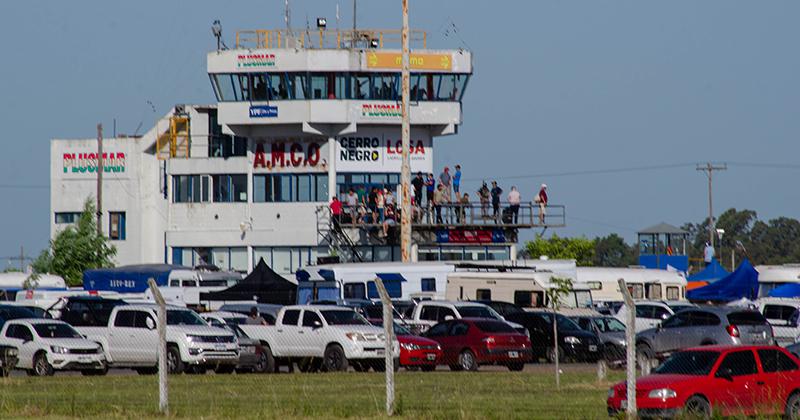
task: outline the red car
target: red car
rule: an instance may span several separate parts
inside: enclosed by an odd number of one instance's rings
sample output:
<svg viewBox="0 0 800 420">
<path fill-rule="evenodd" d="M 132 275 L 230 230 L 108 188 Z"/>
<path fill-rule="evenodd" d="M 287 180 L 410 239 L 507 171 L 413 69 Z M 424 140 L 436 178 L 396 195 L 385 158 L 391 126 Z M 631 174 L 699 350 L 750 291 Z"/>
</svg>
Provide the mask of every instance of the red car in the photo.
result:
<svg viewBox="0 0 800 420">
<path fill-rule="evenodd" d="M 784 414 L 787 419 L 800 419 L 800 361 L 782 348 L 774 346 L 706 346 L 686 350 L 676 353 L 655 369 L 653 374 L 637 379 L 636 400 L 639 415 L 645 417 L 673 417 L 687 414 L 692 417 L 707 418 L 721 416 L 746 416 Z M 622 382 L 610 388 L 607 403 L 609 415 L 614 415 L 627 409 L 626 384 Z"/>
<path fill-rule="evenodd" d="M 532 351 L 530 339 L 517 331 L 507 323 L 493 319 L 465 319 L 445 321 L 434 326 L 426 332 L 425 336 L 437 341 L 441 345 L 443 353 L 440 363 L 449 365 L 452 370 L 463 370 L 474 371 L 478 369 L 479 365 L 494 364 L 504 365 L 513 371 L 519 371 L 523 369 L 525 363 L 532 361 Z"/>
<path fill-rule="evenodd" d="M 409 369 L 419 368 L 424 371 L 434 371 L 442 355 L 442 350 L 440 346 L 436 341 L 413 334 L 405 328 L 395 323 L 395 333 L 400 345 L 400 365 Z"/>
</svg>

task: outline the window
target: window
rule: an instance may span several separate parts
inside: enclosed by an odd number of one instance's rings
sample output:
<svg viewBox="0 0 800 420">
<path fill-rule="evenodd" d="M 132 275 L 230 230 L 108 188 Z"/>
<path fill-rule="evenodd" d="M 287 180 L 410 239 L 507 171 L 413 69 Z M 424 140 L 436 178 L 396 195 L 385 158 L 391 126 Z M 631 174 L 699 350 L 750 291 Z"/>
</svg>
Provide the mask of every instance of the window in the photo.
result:
<svg viewBox="0 0 800 420">
<path fill-rule="evenodd" d="M 112 240 L 126 240 L 126 216 L 125 212 L 109 212 L 109 238 Z"/>
<path fill-rule="evenodd" d="M 679 287 L 673 286 L 667 286 L 666 289 L 666 299 L 669 300 L 679 300 L 680 298 L 679 289 L 680 291 Z"/>
<path fill-rule="evenodd" d="M 303 314 L 303 320 L 302 325 L 305 327 L 315 327 L 315 322 L 322 326 L 321 318 L 313 311 L 305 310 Z"/>
<path fill-rule="evenodd" d="M 438 307 L 434 306 L 429 306 L 425 305 L 422 309 L 420 313 L 420 319 L 430 321 L 438 321 Z"/>
<path fill-rule="evenodd" d="M 229 135 L 223 133 L 222 128 L 218 123 L 217 109 L 211 109 L 208 114 L 209 128 L 208 157 L 219 157 L 226 158 L 234 156 L 247 156 L 247 149 L 248 139 L 244 137 Z"/>
<path fill-rule="evenodd" d="M 797 364 L 788 356 L 780 350 L 772 349 L 760 349 L 756 351 L 761 361 L 762 367 L 765 373 L 770 373 L 786 371 L 793 371 L 798 370 Z"/>
<path fill-rule="evenodd" d="M 156 325 L 155 321 L 151 315 L 145 312 L 138 311 L 134 320 L 133 328 L 149 329 L 154 328 Z"/>
<path fill-rule="evenodd" d="M 435 292 L 436 290 L 436 279 L 434 278 L 422 278 L 421 281 L 421 291 L 426 292 Z"/>
<path fill-rule="evenodd" d="M 792 319 L 792 315 L 796 312 L 795 306 L 786 305 L 768 304 L 764 306 L 763 313 L 765 318 L 771 321 L 772 324 L 779 325 L 792 325 L 788 322 Z"/>
<path fill-rule="evenodd" d="M 544 297 L 543 292 L 533 291 L 518 290 L 514 292 L 514 303 L 521 307 L 540 307 L 544 306 Z"/>
<path fill-rule="evenodd" d="M 767 325 L 768 323 L 761 313 L 754 311 L 743 311 L 739 312 L 734 312 L 727 315 L 728 320 L 729 324 L 734 325 Z"/>
<path fill-rule="evenodd" d="M 136 312 L 132 311 L 118 311 L 116 317 L 114 321 L 114 327 L 134 327 L 135 321 Z"/>
<path fill-rule="evenodd" d="M 297 326 L 300 314 L 300 310 L 288 310 L 284 312 L 284 314 L 281 323 L 282 325 Z"/>
<path fill-rule="evenodd" d="M 753 352 L 749 350 L 729 353 L 720 364 L 717 370 L 716 377 L 727 376 L 737 376 L 752 375 L 757 373 L 757 367 L 755 358 Z"/>
<path fill-rule="evenodd" d="M 590 282 L 586 282 L 586 286 L 591 290 L 602 290 L 602 283 L 598 281 L 588 281 Z"/>
<path fill-rule="evenodd" d="M 55 212 L 55 224 L 69 224 L 76 223 L 80 219 L 81 213 L 79 212 Z"/>
<path fill-rule="evenodd" d="M 689 313 L 690 323 L 691 326 L 710 326 L 719 325 L 721 321 L 718 316 L 714 314 L 709 312 L 697 311 L 686 311 Z"/>
<path fill-rule="evenodd" d="M 683 312 L 672 316 L 664 321 L 662 325 L 665 328 L 676 328 L 685 327 L 690 324 L 689 317 L 689 313 Z"/>
<path fill-rule="evenodd" d="M 212 175 L 213 189 L 213 196 L 214 202 L 247 202 L 247 179 L 246 175 Z"/>
<path fill-rule="evenodd" d="M 440 322 L 444 321 L 448 319 L 453 319 L 457 318 L 455 313 L 452 309 L 445 307 L 439 307 L 438 309 L 437 320 Z"/>
<path fill-rule="evenodd" d="M 7 331 L 6 336 L 18 339 L 25 341 L 29 341 L 33 340 L 33 336 L 31 331 L 28 327 L 24 325 L 17 324 L 9 327 Z M 16 327 L 12 330 L 12 327 Z"/>
<path fill-rule="evenodd" d="M 345 283 L 343 286 L 343 295 L 345 299 L 366 299 L 366 287 L 364 283 Z"/>
<path fill-rule="evenodd" d="M 476 292 L 476 300 L 491 300 L 492 298 L 492 294 L 490 289 L 477 289 Z"/>
<path fill-rule="evenodd" d="M 656 319 L 663 320 L 668 318 L 673 314 L 670 311 L 665 308 L 658 306 L 654 306 L 653 309 L 653 318 Z"/>
<path fill-rule="evenodd" d="M 454 336 L 459 336 L 466 335 L 469 329 L 469 328 L 468 324 L 461 322 L 457 322 L 452 325 L 449 335 Z"/>
<path fill-rule="evenodd" d="M 425 336 L 430 337 L 438 337 L 447 335 L 449 327 L 449 323 L 441 323 L 430 328 Z M 428 309 L 427 307 L 423 309 Z"/>
<path fill-rule="evenodd" d="M 254 202 L 328 202 L 328 178 L 327 174 L 281 174 L 279 175 L 253 175 L 253 186 Z"/>
<path fill-rule="evenodd" d="M 643 299 L 644 297 L 643 284 L 632 283 L 627 285 L 629 286 L 628 287 L 630 292 L 633 299 Z"/>
<path fill-rule="evenodd" d="M 209 188 L 209 181 L 208 176 L 202 175 L 173 175 L 173 203 L 189 203 L 208 202 Z"/>
<path fill-rule="evenodd" d="M 648 299 L 655 300 L 660 300 L 662 296 L 662 292 L 661 285 L 656 283 L 652 283 L 650 284 L 646 284 L 646 294 Z"/>
</svg>

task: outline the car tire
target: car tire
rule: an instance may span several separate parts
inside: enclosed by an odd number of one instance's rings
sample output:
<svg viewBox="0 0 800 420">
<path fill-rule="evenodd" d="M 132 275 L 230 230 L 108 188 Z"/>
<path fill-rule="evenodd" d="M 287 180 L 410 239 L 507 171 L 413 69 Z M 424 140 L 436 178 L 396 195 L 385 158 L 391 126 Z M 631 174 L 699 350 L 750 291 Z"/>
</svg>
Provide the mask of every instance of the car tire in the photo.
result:
<svg viewBox="0 0 800 420">
<path fill-rule="evenodd" d="M 217 374 L 232 374 L 235 370 L 236 366 L 234 365 L 218 365 L 213 371 Z"/>
<path fill-rule="evenodd" d="M 436 369 L 436 365 L 424 365 L 420 367 L 423 372 L 431 372 L 435 370 Z"/>
<path fill-rule="evenodd" d="M 327 347 L 324 353 L 323 364 L 326 371 L 330 372 L 347 371 L 349 363 L 341 346 L 337 344 L 334 344 Z"/>
<path fill-rule="evenodd" d="M 186 369 L 185 365 L 181 358 L 180 352 L 177 346 L 172 345 L 167 348 L 167 368 L 169 374 L 178 374 L 183 373 Z"/>
<path fill-rule="evenodd" d="M 140 375 L 154 375 L 158 373 L 158 367 L 143 367 L 141 368 L 136 368 L 135 371 Z"/>
<path fill-rule="evenodd" d="M 684 406 L 684 418 L 698 419 L 708 419 L 712 417 L 712 411 L 711 406 L 707 399 L 699 395 L 695 395 L 688 398 Z"/>
<path fill-rule="evenodd" d="M 40 352 L 34 356 L 33 365 L 33 371 L 36 376 L 53 376 L 54 370 L 51 364 L 47 360 L 46 354 L 44 352 Z"/>
<path fill-rule="evenodd" d="M 545 357 L 548 363 L 555 363 L 556 359 L 556 352 L 554 347 L 548 347 L 546 350 Z M 565 357 L 563 349 L 558 345 L 558 359 L 561 363 L 565 361 Z"/>
<path fill-rule="evenodd" d="M 264 346 L 262 351 L 259 355 L 259 359 L 252 369 L 252 373 L 264 373 L 268 372 L 269 360 L 268 360 L 271 356 L 271 350 L 267 356 L 268 347 Z M 274 357 L 272 362 L 274 365 Z"/>
<path fill-rule="evenodd" d="M 654 354 L 651 348 L 648 344 L 644 343 L 639 343 L 636 347 L 636 362 L 639 367 L 643 367 L 646 363 L 650 363 L 650 360 L 654 358 Z"/>
<path fill-rule="evenodd" d="M 784 418 L 788 420 L 800 420 L 800 392 L 796 391 L 787 399 L 785 410 L 784 413 Z"/>
<path fill-rule="evenodd" d="M 458 363 L 462 370 L 471 371 L 477 371 L 479 366 L 475 354 L 470 350 L 465 348 L 459 355 L 458 359 Z"/>
<path fill-rule="evenodd" d="M 524 363 L 511 363 L 507 365 L 507 366 L 510 371 L 515 371 L 513 372 L 522 371 L 524 368 Z"/>
</svg>

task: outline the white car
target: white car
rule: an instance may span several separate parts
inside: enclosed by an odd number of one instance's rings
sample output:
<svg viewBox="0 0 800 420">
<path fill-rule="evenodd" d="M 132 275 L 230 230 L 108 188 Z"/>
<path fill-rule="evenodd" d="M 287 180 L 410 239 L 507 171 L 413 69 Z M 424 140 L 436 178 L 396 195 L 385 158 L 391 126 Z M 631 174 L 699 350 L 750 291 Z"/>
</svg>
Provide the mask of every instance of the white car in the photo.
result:
<svg viewBox="0 0 800 420">
<path fill-rule="evenodd" d="M 792 298 L 779 298 L 768 297 L 764 298 L 759 298 L 756 302 L 758 309 L 768 321 L 773 329 L 776 343 L 781 346 L 787 346 L 796 342 L 800 341 L 800 300 Z"/>
<path fill-rule="evenodd" d="M 529 332 L 522 325 L 508 321 L 493 309 L 485 304 L 474 302 L 464 301 L 426 300 L 418 303 L 414 308 L 412 312 L 411 319 L 406 319 L 403 323 L 420 332 L 424 332 L 435 324 L 452 319 L 473 318 L 487 318 L 494 319 L 505 322 L 522 334 L 529 335 Z"/>
<path fill-rule="evenodd" d="M 55 370 L 77 370 L 86 375 L 104 375 L 107 371 L 107 366 L 104 354 L 99 344 L 85 338 L 68 324 L 61 321 L 46 319 L 17 319 L 6 322 L 0 332 L 0 344 L 16 347 L 18 351 L 18 363 L 16 368 L 26 370 L 30 375 L 43 376 L 52 376 Z"/>
<path fill-rule="evenodd" d="M 636 318 L 635 319 L 635 331 L 638 333 L 648 329 L 655 328 L 675 313 L 671 307 L 664 303 L 659 301 L 635 301 Z M 627 306 L 623 304 L 614 316 L 624 324 L 627 322 L 628 310 Z"/>
</svg>

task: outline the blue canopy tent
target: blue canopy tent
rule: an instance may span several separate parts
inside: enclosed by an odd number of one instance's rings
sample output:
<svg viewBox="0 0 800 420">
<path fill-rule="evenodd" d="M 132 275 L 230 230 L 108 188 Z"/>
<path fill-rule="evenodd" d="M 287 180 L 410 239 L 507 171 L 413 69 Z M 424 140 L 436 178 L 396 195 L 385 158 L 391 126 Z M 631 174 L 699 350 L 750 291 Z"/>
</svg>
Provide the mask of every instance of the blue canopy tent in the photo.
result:
<svg viewBox="0 0 800 420">
<path fill-rule="evenodd" d="M 730 273 L 724 269 L 716 258 L 714 258 L 711 263 L 699 272 L 686 278 L 690 282 L 695 281 L 701 281 L 714 282 L 729 275 Z"/>
<path fill-rule="evenodd" d="M 728 302 L 744 298 L 755 300 L 758 296 L 758 272 L 754 269 L 749 260 L 745 259 L 735 271 L 727 276 L 709 285 L 688 291 L 686 294 L 687 300 L 702 302 L 708 301 L 715 302 Z"/>
<path fill-rule="evenodd" d="M 796 283 L 787 283 L 771 290 L 768 294 L 769 297 L 788 298 L 793 298 L 800 297 L 800 284 Z"/>
</svg>

